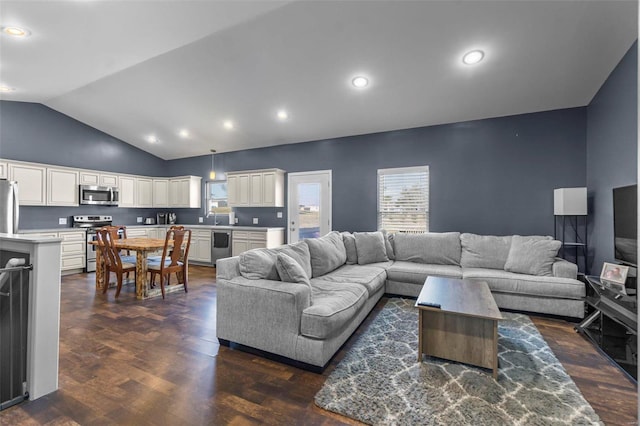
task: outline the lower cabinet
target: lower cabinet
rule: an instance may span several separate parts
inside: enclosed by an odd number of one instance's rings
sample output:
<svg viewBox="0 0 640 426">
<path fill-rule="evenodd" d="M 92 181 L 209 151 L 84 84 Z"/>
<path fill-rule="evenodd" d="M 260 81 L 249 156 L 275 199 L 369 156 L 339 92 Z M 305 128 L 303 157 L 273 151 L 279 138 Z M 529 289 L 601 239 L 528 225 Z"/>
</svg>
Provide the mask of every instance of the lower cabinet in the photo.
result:
<svg viewBox="0 0 640 426">
<path fill-rule="evenodd" d="M 284 242 L 284 231 L 281 229 L 258 231 L 232 231 L 232 256 L 236 256 L 242 253 L 242 252 L 256 248 L 273 248 L 282 245 Z"/>
<path fill-rule="evenodd" d="M 63 275 L 73 273 L 82 272 L 86 265 L 86 235 L 85 231 L 70 231 L 66 232 L 50 232 L 34 234 L 43 237 L 61 238 L 61 272 Z"/>
<path fill-rule="evenodd" d="M 192 237 L 189 256 L 189 260 L 195 261 L 195 262 L 211 264 L 211 238 L 212 233 L 210 229 L 206 230 L 192 230 Z"/>
</svg>

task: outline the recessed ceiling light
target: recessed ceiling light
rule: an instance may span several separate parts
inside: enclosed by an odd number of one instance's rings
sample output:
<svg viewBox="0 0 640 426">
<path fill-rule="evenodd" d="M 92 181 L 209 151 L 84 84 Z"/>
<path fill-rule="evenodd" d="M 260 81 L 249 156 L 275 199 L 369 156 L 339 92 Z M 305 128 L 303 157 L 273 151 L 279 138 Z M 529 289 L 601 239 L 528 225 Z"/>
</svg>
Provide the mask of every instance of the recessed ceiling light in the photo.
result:
<svg viewBox="0 0 640 426">
<path fill-rule="evenodd" d="M 232 121 L 228 120 L 226 121 L 224 121 L 223 125 L 225 129 L 230 130 L 232 130 L 234 127 L 234 123 Z"/>
<path fill-rule="evenodd" d="M 32 33 L 27 29 L 14 26 L 8 26 L 6 27 L 2 27 L 2 31 L 8 35 L 9 35 L 13 37 L 22 38 L 27 37 Z"/>
<path fill-rule="evenodd" d="M 476 64 L 480 62 L 484 57 L 484 52 L 481 50 L 474 50 L 469 52 L 468 52 L 464 55 L 462 60 L 464 64 L 471 65 Z"/>
<path fill-rule="evenodd" d="M 288 117 L 288 112 L 285 110 L 279 110 L 277 113 L 277 118 L 282 121 L 287 120 L 289 116 Z"/>
<path fill-rule="evenodd" d="M 358 88 L 363 88 L 367 86 L 369 82 L 369 81 L 366 77 L 360 76 L 356 76 L 358 77 L 353 78 L 352 82 L 353 86 L 357 87 Z"/>
<path fill-rule="evenodd" d="M 190 135 L 189 131 L 187 129 L 183 129 L 179 131 L 179 136 L 182 138 L 188 138 Z"/>
<path fill-rule="evenodd" d="M 157 143 L 159 141 L 157 137 L 154 135 L 150 135 L 146 138 L 149 143 Z"/>
<path fill-rule="evenodd" d="M 5 93 L 11 92 L 15 90 L 14 88 L 8 86 L 2 85 L 0 85 L 0 92 Z"/>
</svg>

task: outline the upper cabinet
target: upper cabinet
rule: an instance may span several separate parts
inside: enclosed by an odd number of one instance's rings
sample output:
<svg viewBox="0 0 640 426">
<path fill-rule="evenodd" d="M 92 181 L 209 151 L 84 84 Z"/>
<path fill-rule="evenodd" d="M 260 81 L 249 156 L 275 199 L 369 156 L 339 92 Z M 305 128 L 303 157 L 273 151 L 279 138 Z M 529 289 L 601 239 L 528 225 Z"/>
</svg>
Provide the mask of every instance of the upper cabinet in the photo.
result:
<svg viewBox="0 0 640 426">
<path fill-rule="evenodd" d="M 119 186 L 119 207 L 136 207 L 136 178 L 132 176 L 118 176 Z"/>
<path fill-rule="evenodd" d="M 169 179 L 153 179 L 153 207 L 169 207 Z"/>
<path fill-rule="evenodd" d="M 71 169 L 65 169 L 47 168 L 47 205 L 64 206 L 79 206 L 79 197 L 78 193 L 79 187 L 79 172 Z M 19 190 L 20 193 L 20 185 Z"/>
<path fill-rule="evenodd" d="M 227 172 L 228 203 L 230 207 L 284 207 L 284 175 L 285 171 L 278 169 L 266 169 L 264 170 L 243 171 L 235 172 Z"/>
<path fill-rule="evenodd" d="M 149 178 L 136 178 L 137 186 L 137 197 L 136 207 L 142 207 L 144 208 L 153 207 L 153 180 Z"/>
<path fill-rule="evenodd" d="M 197 208 L 201 208 L 201 199 L 202 195 L 201 190 L 201 177 L 195 176 L 183 176 L 183 177 L 169 178 L 169 207 Z"/>
<path fill-rule="evenodd" d="M 111 187 L 118 187 L 118 176 L 114 174 L 101 173 L 97 172 L 87 171 L 80 171 L 80 185 L 89 185 Z"/>
<path fill-rule="evenodd" d="M 0 179 L 7 179 L 8 177 L 8 166 L 7 162 L 0 161 Z"/>
<path fill-rule="evenodd" d="M 18 181 L 18 197 L 20 205 L 32 205 L 30 206 L 46 205 L 47 198 L 46 195 L 46 177 L 47 179 L 46 167 L 42 167 L 34 165 L 17 163 L 9 163 L 8 168 L 8 176 L 9 180 Z"/>
</svg>

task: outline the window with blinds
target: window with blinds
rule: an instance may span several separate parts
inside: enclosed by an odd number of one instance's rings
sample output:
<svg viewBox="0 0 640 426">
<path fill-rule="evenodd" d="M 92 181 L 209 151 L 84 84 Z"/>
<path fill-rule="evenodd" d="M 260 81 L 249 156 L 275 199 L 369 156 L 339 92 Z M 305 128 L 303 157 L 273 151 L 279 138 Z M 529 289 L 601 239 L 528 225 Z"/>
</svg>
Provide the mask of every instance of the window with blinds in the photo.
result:
<svg viewBox="0 0 640 426">
<path fill-rule="evenodd" d="M 429 231 L 429 169 L 427 165 L 418 167 L 410 167 L 378 170 L 378 229 L 384 229 L 390 232 L 421 233 Z"/>
</svg>

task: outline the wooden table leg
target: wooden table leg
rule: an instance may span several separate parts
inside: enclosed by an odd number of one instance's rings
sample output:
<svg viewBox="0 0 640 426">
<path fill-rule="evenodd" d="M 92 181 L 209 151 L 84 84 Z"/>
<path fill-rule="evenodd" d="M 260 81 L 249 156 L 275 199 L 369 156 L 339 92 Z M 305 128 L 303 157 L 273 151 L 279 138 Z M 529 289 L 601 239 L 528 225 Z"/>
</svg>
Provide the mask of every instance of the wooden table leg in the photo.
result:
<svg viewBox="0 0 640 426">
<path fill-rule="evenodd" d="M 493 348 L 493 378 L 497 380 L 498 374 L 498 344 L 497 346 L 498 340 L 498 323 L 497 321 L 493 321 L 494 325 Z"/>
<path fill-rule="evenodd" d="M 421 362 L 422 360 L 423 346 L 422 348 L 423 342 L 423 310 L 419 308 L 419 321 L 418 328 L 419 326 L 418 337 L 418 362 Z"/>
<path fill-rule="evenodd" d="M 96 278 L 96 291 L 102 291 L 106 284 L 108 287 L 108 282 L 105 282 L 104 263 L 102 257 L 102 250 L 98 249 L 96 252 L 96 272 L 95 270 Z"/>
<path fill-rule="evenodd" d="M 146 299 L 148 296 L 147 266 L 147 250 L 137 250 L 136 253 L 136 295 L 137 299 Z"/>
</svg>

